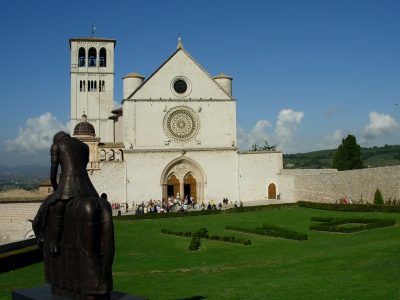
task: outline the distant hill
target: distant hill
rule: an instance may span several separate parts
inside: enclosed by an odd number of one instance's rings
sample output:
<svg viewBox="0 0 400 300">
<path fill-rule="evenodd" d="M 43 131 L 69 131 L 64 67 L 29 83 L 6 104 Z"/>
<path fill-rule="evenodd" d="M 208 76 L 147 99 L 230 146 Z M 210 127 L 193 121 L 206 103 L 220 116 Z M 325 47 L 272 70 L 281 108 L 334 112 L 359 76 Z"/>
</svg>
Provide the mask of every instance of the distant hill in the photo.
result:
<svg viewBox="0 0 400 300">
<path fill-rule="evenodd" d="M 0 191 L 12 189 L 16 188 L 23 189 L 27 190 L 36 189 L 40 183 L 44 180 L 49 178 L 50 169 L 49 165 L 41 165 L 26 165 L 14 166 L 12 167 L 0 165 Z"/>
<path fill-rule="evenodd" d="M 292 154 L 285 154 L 283 159 L 284 163 L 284 168 L 312 168 L 316 169 L 321 168 L 332 168 L 332 159 L 336 149 L 331 149 L 325 150 L 304 153 Z M 361 148 L 361 154 L 363 163 L 365 167 L 377 167 L 399 165 L 400 163 L 400 145 L 386 145 L 382 147 Z"/>
</svg>

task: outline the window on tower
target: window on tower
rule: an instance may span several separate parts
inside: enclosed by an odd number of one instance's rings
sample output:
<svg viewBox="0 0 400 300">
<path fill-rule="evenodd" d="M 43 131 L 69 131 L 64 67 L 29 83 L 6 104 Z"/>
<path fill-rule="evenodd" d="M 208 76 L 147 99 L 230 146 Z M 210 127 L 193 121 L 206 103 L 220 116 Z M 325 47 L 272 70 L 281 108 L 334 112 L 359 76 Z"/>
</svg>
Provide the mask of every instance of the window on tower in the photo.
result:
<svg viewBox="0 0 400 300">
<path fill-rule="evenodd" d="M 99 66 L 102 67 L 106 67 L 106 50 L 105 48 L 101 48 L 99 54 Z"/>
<path fill-rule="evenodd" d="M 80 49 L 79 47 L 78 56 L 78 63 L 79 67 L 84 67 L 86 63 L 86 53 L 85 49 L 81 47 Z"/>
<path fill-rule="evenodd" d="M 89 48 L 88 55 L 88 66 L 91 67 L 95 67 L 96 65 L 97 56 L 97 52 L 95 48 L 94 47 L 90 47 L 92 48 Z"/>
<path fill-rule="evenodd" d="M 99 92 L 104 92 L 105 90 L 105 81 L 103 80 L 99 80 Z"/>
</svg>

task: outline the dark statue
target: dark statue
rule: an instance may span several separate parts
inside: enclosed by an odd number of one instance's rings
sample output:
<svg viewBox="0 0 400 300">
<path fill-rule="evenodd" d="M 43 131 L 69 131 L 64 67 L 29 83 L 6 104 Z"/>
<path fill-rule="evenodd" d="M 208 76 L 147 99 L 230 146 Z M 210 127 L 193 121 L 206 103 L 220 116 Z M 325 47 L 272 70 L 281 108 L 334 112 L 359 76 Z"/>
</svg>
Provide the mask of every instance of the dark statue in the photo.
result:
<svg viewBox="0 0 400 300">
<path fill-rule="evenodd" d="M 55 192 L 48 196 L 39 209 L 33 223 L 33 228 L 39 244 L 43 248 L 45 273 L 45 279 L 51 286 L 52 294 L 81 300 L 100 299 L 109 299 L 113 284 L 112 277 L 112 266 L 114 255 L 114 236 L 111 207 L 104 193 L 100 198 L 91 182 L 87 173 L 86 168 L 89 158 L 89 149 L 86 144 L 72 137 L 64 132 L 59 132 L 54 137 L 51 149 L 51 161 L 50 180 Z M 57 174 L 59 165 L 61 169 L 61 176 L 57 184 Z"/>
</svg>

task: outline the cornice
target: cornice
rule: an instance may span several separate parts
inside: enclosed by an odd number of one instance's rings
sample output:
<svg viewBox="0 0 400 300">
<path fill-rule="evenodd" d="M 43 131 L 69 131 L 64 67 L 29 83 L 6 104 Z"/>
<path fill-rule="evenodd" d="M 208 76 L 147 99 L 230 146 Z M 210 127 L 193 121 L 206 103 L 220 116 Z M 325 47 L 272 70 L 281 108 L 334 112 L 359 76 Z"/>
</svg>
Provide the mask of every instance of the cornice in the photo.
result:
<svg viewBox="0 0 400 300">
<path fill-rule="evenodd" d="M 91 75 L 115 75 L 115 73 L 113 72 L 100 72 L 92 71 L 94 72 L 82 71 L 70 71 L 70 74 L 74 74 Z"/>
<path fill-rule="evenodd" d="M 187 153 L 188 152 L 206 152 L 227 151 L 232 151 L 237 152 L 237 148 L 235 147 L 211 147 L 209 148 L 186 148 L 160 149 L 125 149 L 124 153 L 180 153 L 183 155 Z"/>
<path fill-rule="evenodd" d="M 150 98 L 148 99 L 124 99 L 121 101 L 126 102 L 124 101 L 131 102 L 236 102 L 236 98 L 228 99 L 214 99 L 212 98 L 206 99 L 198 98 L 200 99 L 187 98 L 183 99 L 175 98 L 174 99 L 170 98 L 165 98 L 154 99 Z"/>
</svg>

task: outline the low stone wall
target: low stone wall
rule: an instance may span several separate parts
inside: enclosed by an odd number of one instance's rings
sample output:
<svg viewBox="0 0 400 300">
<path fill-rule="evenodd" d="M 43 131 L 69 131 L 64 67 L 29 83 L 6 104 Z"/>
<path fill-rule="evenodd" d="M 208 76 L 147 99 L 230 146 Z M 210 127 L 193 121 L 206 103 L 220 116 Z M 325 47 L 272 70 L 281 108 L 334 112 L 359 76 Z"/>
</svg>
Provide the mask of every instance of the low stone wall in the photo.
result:
<svg viewBox="0 0 400 300">
<path fill-rule="evenodd" d="M 33 202 L 16 202 L 6 203 L 0 202 L 0 242 L 1 244 L 25 239 L 33 236 L 32 225 L 28 220 L 33 218 L 36 214 L 41 203 L 41 201 L 37 201 Z"/>
<path fill-rule="evenodd" d="M 287 193 L 293 195 L 293 201 L 335 202 L 342 198 L 351 198 L 355 201 L 362 199 L 364 203 L 368 202 L 372 203 L 376 189 L 379 188 L 385 200 L 392 198 L 400 199 L 400 165 L 395 166 L 344 171 L 339 171 L 332 169 L 304 169 L 282 170 L 281 175 L 289 182 L 293 182 L 293 190 Z"/>
</svg>

